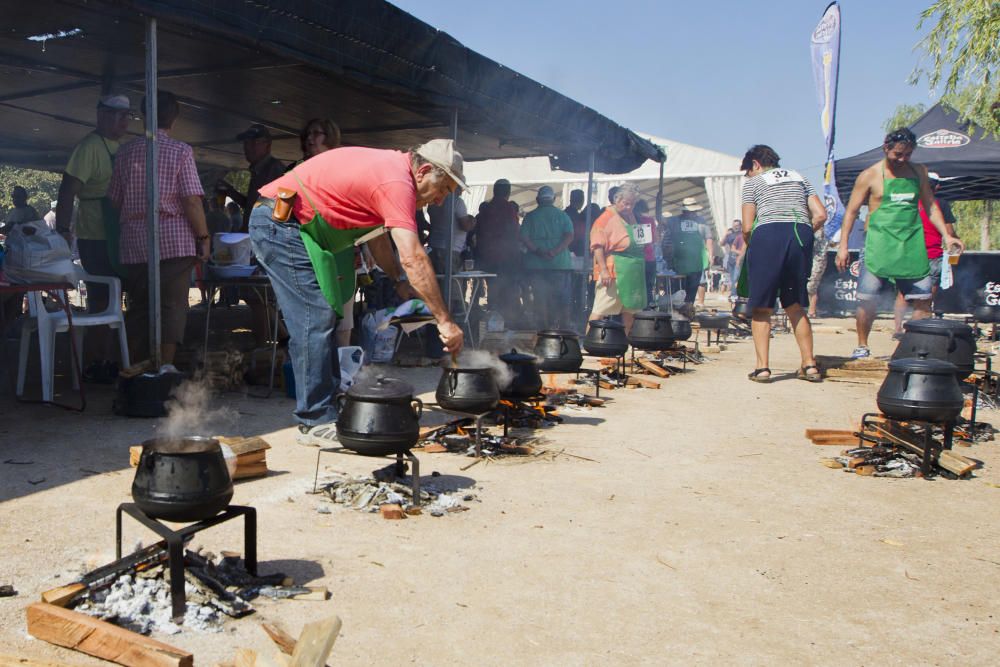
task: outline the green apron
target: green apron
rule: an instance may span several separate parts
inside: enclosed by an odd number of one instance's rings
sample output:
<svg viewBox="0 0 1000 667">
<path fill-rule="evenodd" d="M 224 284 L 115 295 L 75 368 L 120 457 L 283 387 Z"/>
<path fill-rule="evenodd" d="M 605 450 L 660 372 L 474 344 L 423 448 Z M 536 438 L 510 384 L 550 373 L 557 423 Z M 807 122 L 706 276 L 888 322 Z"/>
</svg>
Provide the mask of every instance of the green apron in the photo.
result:
<svg viewBox="0 0 1000 667">
<path fill-rule="evenodd" d="M 919 182 L 916 178 L 885 178 L 884 162 L 882 167 L 883 193 L 881 204 L 869 217 L 865 248 L 865 262 L 867 270 L 879 277 L 895 279 L 919 279 L 929 275 L 930 269 L 924 239 L 923 226 L 918 218 Z"/>
<path fill-rule="evenodd" d="M 313 209 L 314 215 L 308 223 L 300 224 L 300 234 L 312 264 L 323 296 L 339 317 L 343 317 L 343 305 L 354 296 L 356 289 L 355 256 L 354 241 L 372 231 L 371 227 L 344 229 L 336 229 L 330 226 L 321 215 L 309 196 L 306 188 L 293 170 L 291 173 L 301 188 L 301 192 Z"/>
<path fill-rule="evenodd" d="M 115 207 L 109 197 L 105 196 L 99 198 L 85 199 L 89 201 L 99 201 L 101 209 L 108 259 L 113 270 L 120 277 L 125 277 L 125 270 L 120 260 L 120 210 Z M 102 142 L 108 154 L 112 170 L 115 162 L 115 155 L 110 150 L 102 137 Z"/>
<path fill-rule="evenodd" d="M 709 265 L 704 239 L 700 231 L 686 231 L 681 228 L 686 219 L 677 220 L 677 233 L 673 240 L 674 246 L 674 271 L 679 274 L 685 275 L 704 271 Z M 701 227 L 700 223 L 696 223 L 696 227 Z"/>
<path fill-rule="evenodd" d="M 630 239 L 629 247 L 624 251 L 611 253 L 615 267 L 617 291 L 624 310 L 635 311 L 644 309 L 647 305 L 647 293 L 645 279 L 645 260 L 644 251 L 636 242 L 631 225 L 619 217 Z"/>
<path fill-rule="evenodd" d="M 749 275 L 748 268 L 750 243 L 752 240 L 753 232 L 757 225 L 757 219 L 755 219 L 747 243 L 746 248 L 741 266 L 736 288 L 737 296 L 741 298 L 749 298 L 750 294 Z"/>
</svg>

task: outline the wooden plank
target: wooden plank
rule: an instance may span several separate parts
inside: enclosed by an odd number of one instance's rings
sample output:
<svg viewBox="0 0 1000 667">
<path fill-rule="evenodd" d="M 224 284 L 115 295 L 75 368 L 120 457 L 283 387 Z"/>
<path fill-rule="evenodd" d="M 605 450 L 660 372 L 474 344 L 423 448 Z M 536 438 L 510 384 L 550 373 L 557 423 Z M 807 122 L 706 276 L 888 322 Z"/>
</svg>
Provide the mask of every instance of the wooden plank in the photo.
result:
<svg viewBox="0 0 1000 667">
<path fill-rule="evenodd" d="M 665 378 L 669 377 L 671 373 L 657 364 L 645 359 L 637 359 L 637 363 L 644 369 L 658 377 Z"/>
<path fill-rule="evenodd" d="M 280 627 L 272 623 L 261 623 L 261 626 L 264 631 L 283 653 L 292 655 L 297 641 L 289 634 Z"/>
<path fill-rule="evenodd" d="M 38 639 L 130 667 L 194 667 L 193 654 L 183 650 L 80 613 L 42 602 L 36 602 L 27 607 L 27 629 L 29 634 Z"/>
<path fill-rule="evenodd" d="M 840 446 L 859 445 L 859 439 L 857 435 L 852 434 L 841 436 L 837 435 L 831 436 L 817 436 L 811 439 L 811 441 L 814 445 L 821 446 Z"/>
<path fill-rule="evenodd" d="M 79 582 L 48 590 L 42 593 L 41 600 L 46 603 L 61 607 L 64 607 L 87 588 L 84 584 Z"/>
<path fill-rule="evenodd" d="M 829 368 L 824 371 L 825 377 L 840 377 L 860 379 L 882 380 L 886 375 L 887 371 L 869 370 L 858 370 L 838 368 Z"/>
<path fill-rule="evenodd" d="M 324 667 L 342 626 L 342 621 L 338 616 L 328 618 L 305 625 L 296 643 L 290 664 L 291 667 Z"/>
<path fill-rule="evenodd" d="M 258 437 L 222 436 L 212 436 L 221 443 L 230 447 L 234 454 L 239 455 L 247 453 L 270 449 L 272 447 L 262 438 Z"/>
<path fill-rule="evenodd" d="M 640 386 L 644 388 L 651 389 L 660 389 L 661 385 L 657 382 L 652 381 L 647 379 L 633 376 L 629 376 L 629 381 L 634 381 Z"/>
</svg>

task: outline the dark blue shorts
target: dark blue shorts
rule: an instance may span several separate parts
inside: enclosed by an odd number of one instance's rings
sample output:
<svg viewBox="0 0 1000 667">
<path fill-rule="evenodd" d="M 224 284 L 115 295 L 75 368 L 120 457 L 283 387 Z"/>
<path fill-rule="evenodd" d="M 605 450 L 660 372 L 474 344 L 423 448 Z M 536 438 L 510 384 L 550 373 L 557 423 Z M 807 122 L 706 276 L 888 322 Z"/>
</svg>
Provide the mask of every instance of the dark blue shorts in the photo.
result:
<svg viewBox="0 0 1000 667">
<path fill-rule="evenodd" d="M 795 304 L 808 305 L 807 283 L 811 272 L 813 248 L 813 231 L 809 225 L 798 223 L 770 223 L 759 226 L 754 230 L 746 255 L 750 292 L 748 303 L 751 308 L 774 308 L 776 300 L 780 300 L 783 309 Z"/>
</svg>

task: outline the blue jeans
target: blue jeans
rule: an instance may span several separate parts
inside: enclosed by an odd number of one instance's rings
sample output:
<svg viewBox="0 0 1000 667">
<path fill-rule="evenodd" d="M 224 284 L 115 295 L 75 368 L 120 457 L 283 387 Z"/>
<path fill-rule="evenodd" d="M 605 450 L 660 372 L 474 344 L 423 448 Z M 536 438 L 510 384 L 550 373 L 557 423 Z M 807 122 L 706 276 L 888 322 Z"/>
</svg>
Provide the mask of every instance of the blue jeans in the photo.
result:
<svg viewBox="0 0 1000 667">
<path fill-rule="evenodd" d="M 323 296 L 296 223 L 278 224 L 271 220 L 272 207 L 259 205 L 250 213 L 249 232 L 254 254 L 267 273 L 290 335 L 289 349 L 296 382 L 296 402 L 295 417 L 302 424 L 311 425 L 328 423 L 337 420 L 338 410 L 335 397 L 340 385 L 340 371 L 335 335 L 337 316 Z"/>
</svg>

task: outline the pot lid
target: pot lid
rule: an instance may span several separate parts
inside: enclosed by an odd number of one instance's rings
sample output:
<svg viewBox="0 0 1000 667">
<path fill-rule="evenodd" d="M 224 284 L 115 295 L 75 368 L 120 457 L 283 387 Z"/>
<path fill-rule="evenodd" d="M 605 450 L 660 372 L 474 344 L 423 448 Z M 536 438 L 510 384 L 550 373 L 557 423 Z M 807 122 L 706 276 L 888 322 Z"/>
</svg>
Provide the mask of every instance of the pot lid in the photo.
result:
<svg viewBox="0 0 1000 667">
<path fill-rule="evenodd" d="M 499 359 L 507 363 L 525 363 L 534 362 L 538 359 L 534 355 L 523 353 L 519 353 L 516 349 L 512 348 L 510 352 L 499 355 Z"/>
<path fill-rule="evenodd" d="M 364 400 L 371 400 L 382 401 L 398 399 L 411 399 L 414 389 L 410 384 L 402 380 L 393 378 L 380 376 L 374 380 L 363 381 L 352 386 L 347 393 L 348 397 Z"/>
<path fill-rule="evenodd" d="M 576 332 L 569 330 L 544 330 L 537 333 L 537 337 L 568 337 L 577 338 L 580 336 Z"/>
<path fill-rule="evenodd" d="M 603 318 L 605 319 L 591 320 L 589 323 L 592 328 L 600 328 L 609 329 L 624 330 L 624 325 L 621 323 L 611 319 Z"/>
<path fill-rule="evenodd" d="M 668 320 L 672 319 L 672 314 L 655 310 L 644 310 L 635 313 L 634 318 L 636 320 L 655 320 L 664 319 Z M 683 319 L 682 317 L 678 316 L 678 319 Z"/>
<path fill-rule="evenodd" d="M 928 358 L 928 353 L 920 350 L 918 358 L 906 358 L 893 360 L 889 362 L 888 366 L 890 371 L 917 373 L 928 375 L 943 375 L 954 376 L 958 370 L 954 364 L 940 359 Z"/>
<path fill-rule="evenodd" d="M 955 335 L 972 337 L 973 333 L 971 328 L 966 324 L 952 320 L 940 318 L 924 318 L 926 319 L 912 320 L 904 323 L 904 329 L 908 332 L 921 333 L 935 335 L 948 335 L 949 332 Z"/>
</svg>

